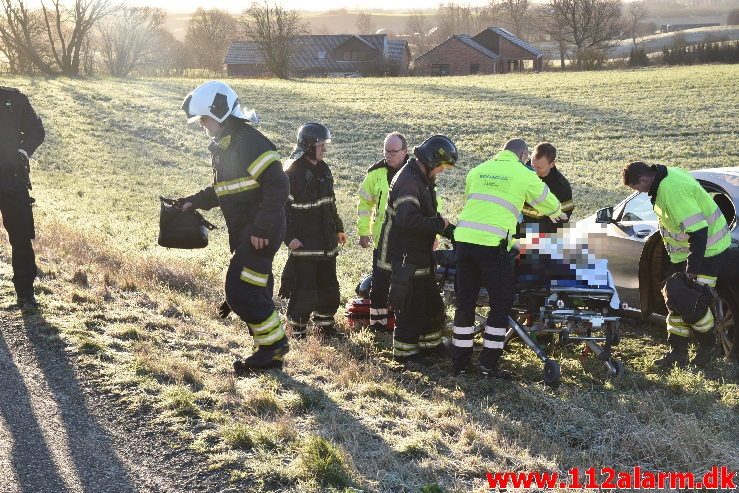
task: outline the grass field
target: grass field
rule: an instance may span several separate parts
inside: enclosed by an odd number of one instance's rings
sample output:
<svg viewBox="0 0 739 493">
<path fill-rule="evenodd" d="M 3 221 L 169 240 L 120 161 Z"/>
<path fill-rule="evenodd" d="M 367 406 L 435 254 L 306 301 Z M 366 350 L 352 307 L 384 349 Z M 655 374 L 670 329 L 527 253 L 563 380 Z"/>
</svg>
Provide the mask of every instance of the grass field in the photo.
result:
<svg viewBox="0 0 739 493">
<path fill-rule="evenodd" d="M 222 228 L 212 233 L 212 246 L 202 251 L 169 251 L 156 246 L 159 195 L 182 197 L 208 184 L 211 172 L 203 132 L 185 123 L 180 101 L 200 80 L 152 79 L 122 81 L 10 78 L 2 82 L 27 92 L 47 127 L 47 141 L 36 154 L 33 173 L 40 258 L 45 274 L 40 284 L 74 280 L 70 286 L 41 294 L 42 302 L 60 316 L 74 307 L 60 335 L 74 343 L 128 405 L 160 408 L 162 423 L 202 453 L 211 466 L 227 468 L 254 491 L 305 491 L 352 487 L 368 491 L 483 491 L 485 470 L 562 470 L 577 465 L 700 471 L 718 463 L 739 469 L 739 387 L 729 362 L 718 362 L 705 373 L 676 371 L 665 377 L 652 372 L 649 361 L 666 346 L 659 329 L 629 326 L 618 352 L 630 371 L 617 382 L 607 381 L 594 360 L 579 360 L 576 353 L 555 351 L 563 366 L 563 384 L 557 392 L 538 384 L 540 367 L 531 353 L 515 346 L 508 358 L 520 382 L 500 384 L 453 379 L 446 364 L 403 374 L 390 359 L 389 338 L 359 331 L 342 343 L 313 337 L 293 345 L 284 374 L 235 381 L 229 376 L 232 357 L 249 353 L 249 338 L 240 322 L 215 319 L 215 305 L 222 297 L 222 275 L 229 258 L 223 219 L 216 210 L 205 215 Z M 548 139 L 558 147 L 560 168 L 573 184 L 578 218 L 627 195 L 619 180 L 620 168 L 633 158 L 694 169 L 736 164 L 739 154 L 739 98 L 739 67 L 721 65 L 625 71 L 448 78 L 261 80 L 230 80 L 246 107 L 256 107 L 264 123 L 259 128 L 276 143 L 283 156 L 289 152 L 298 125 L 317 120 L 330 126 L 334 139 L 327 160 L 334 170 L 339 206 L 352 241 L 338 260 L 342 295 L 347 299 L 362 274 L 369 270 L 371 253 L 356 246 L 354 193 L 367 166 L 380 157 L 383 135 L 392 130 L 404 131 L 412 145 L 437 132 L 450 136 L 460 148 L 461 163 L 439 179 L 447 215 L 454 219 L 462 202 L 463 179 L 468 168 L 492 156 L 507 138 L 521 137 L 532 143 Z M 276 260 L 277 278 L 286 257 L 283 249 Z"/>
</svg>

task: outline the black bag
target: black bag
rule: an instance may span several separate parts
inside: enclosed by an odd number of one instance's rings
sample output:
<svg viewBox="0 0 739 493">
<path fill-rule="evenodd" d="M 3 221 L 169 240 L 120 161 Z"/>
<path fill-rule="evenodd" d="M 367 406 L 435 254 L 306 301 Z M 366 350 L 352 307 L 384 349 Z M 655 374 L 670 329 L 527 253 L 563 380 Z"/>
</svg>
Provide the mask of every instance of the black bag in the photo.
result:
<svg viewBox="0 0 739 493">
<path fill-rule="evenodd" d="M 208 244 L 208 231 L 217 228 L 207 220 L 201 214 L 194 210 L 183 211 L 177 204 L 175 200 L 160 197 L 161 204 L 160 221 L 160 228 L 158 240 L 158 244 L 164 247 L 186 249 L 205 248 Z"/>
<path fill-rule="evenodd" d="M 393 262 L 390 281 L 389 302 L 390 306 L 397 310 L 401 310 L 405 309 L 410 297 L 411 285 L 416 269 L 415 265 L 402 262 Z"/>
<path fill-rule="evenodd" d="M 667 306 L 670 312 L 680 315 L 687 324 L 695 324 L 704 316 L 714 300 L 710 288 L 693 280 L 688 278 L 683 272 L 678 272 L 666 279 L 662 291 Z"/>
</svg>

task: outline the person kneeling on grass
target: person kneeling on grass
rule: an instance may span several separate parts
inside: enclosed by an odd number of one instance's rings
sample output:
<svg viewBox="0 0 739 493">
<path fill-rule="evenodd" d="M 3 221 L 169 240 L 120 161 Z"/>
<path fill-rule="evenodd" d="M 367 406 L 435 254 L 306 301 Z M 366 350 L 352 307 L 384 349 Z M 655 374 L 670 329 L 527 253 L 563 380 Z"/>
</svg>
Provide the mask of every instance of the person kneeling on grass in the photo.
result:
<svg viewBox="0 0 739 493">
<path fill-rule="evenodd" d="M 220 205 L 227 225 L 232 255 L 225 282 L 226 302 L 221 306 L 220 313 L 224 319 L 232 309 L 247 325 L 258 349 L 247 359 L 234 361 L 234 371 L 240 376 L 259 370 L 282 367 L 283 356 L 288 352 L 288 341 L 272 298 L 273 283 L 272 262 L 285 234 L 285 219 L 284 208 L 289 192 L 289 184 L 274 144 L 250 124 L 259 121 L 253 110 L 247 117 L 242 111 L 237 94 L 227 84 L 217 81 L 210 81 L 199 86 L 188 95 L 182 106 L 190 122 L 198 122 L 212 140 L 208 148 L 211 153 L 214 183 L 195 194 L 178 200 L 178 204 L 184 209 L 194 208 L 208 210 Z"/>
</svg>

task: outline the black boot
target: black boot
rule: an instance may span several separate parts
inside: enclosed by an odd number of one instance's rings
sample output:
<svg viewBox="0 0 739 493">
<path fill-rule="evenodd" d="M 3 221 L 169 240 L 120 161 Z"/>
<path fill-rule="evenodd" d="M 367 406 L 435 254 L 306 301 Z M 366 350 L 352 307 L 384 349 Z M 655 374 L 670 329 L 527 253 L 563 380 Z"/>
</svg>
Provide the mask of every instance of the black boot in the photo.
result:
<svg viewBox="0 0 739 493">
<path fill-rule="evenodd" d="M 20 309 L 24 311 L 27 310 L 34 310 L 39 308 L 39 304 L 35 297 L 34 292 L 29 292 L 31 293 L 21 295 L 20 293 L 17 297 L 17 304 Z"/>
<path fill-rule="evenodd" d="M 691 364 L 699 368 L 702 368 L 706 366 L 714 359 L 718 357 L 720 353 L 716 338 L 715 332 L 713 330 L 704 333 L 695 331 L 695 336 L 698 348 L 695 357 L 691 360 Z"/>
<path fill-rule="evenodd" d="M 668 342 L 670 346 L 670 350 L 664 354 L 662 358 L 656 360 L 652 363 L 659 369 L 664 370 L 669 370 L 673 365 L 677 365 L 680 368 L 687 366 L 688 360 L 688 352 L 689 338 L 676 335 L 672 333 L 668 333 Z"/>
<path fill-rule="evenodd" d="M 283 365 L 283 360 L 284 356 L 289 350 L 289 346 L 286 341 L 277 347 L 261 346 L 251 355 L 244 360 L 236 360 L 233 365 L 236 376 L 246 376 L 256 372 L 272 369 L 281 369 Z"/>
</svg>

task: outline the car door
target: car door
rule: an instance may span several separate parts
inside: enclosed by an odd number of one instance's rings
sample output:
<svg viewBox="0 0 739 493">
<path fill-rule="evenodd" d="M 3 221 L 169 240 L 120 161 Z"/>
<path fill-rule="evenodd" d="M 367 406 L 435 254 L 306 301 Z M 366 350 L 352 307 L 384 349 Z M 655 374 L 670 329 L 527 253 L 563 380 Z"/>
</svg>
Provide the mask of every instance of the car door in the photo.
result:
<svg viewBox="0 0 739 493">
<path fill-rule="evenodd" d="M 614 208 L 613 220 L 607 224 L 602 224 L 597 234 L 589 234 L 589 248 L 599 257 L 608 259 L 608 266 L 617 288 L 622 303 L 626 303 L 629 307 L 637 309 L 640 305 L 638 272 L 639 261 L 644 244 L 651 235 L 658 231 L 658 220 L 647 193 L 636 193 Z"/>
</svg>

